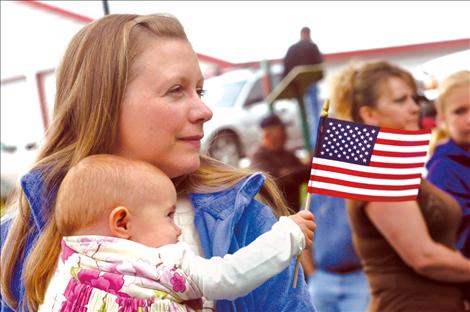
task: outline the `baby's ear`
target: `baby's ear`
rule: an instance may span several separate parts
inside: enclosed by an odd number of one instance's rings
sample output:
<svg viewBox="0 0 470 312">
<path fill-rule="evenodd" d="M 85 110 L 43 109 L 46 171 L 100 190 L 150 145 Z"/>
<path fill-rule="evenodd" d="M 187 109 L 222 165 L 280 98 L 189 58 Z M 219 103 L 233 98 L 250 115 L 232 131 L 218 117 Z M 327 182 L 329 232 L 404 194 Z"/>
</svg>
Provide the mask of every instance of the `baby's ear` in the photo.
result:
<svg viewBox="0 0 470 312">
<path fill-rule="evenodd" d="M 130 212 L 126 207 L 122 206 L 117 206 L 119 207 L 114 208 L 109 215 L 109 227 L 112 235 L 119 238 L 128 239 L 130 238 L 130 232 L 129 234 L 128 224 L 130 220 Z"/>
</svg>

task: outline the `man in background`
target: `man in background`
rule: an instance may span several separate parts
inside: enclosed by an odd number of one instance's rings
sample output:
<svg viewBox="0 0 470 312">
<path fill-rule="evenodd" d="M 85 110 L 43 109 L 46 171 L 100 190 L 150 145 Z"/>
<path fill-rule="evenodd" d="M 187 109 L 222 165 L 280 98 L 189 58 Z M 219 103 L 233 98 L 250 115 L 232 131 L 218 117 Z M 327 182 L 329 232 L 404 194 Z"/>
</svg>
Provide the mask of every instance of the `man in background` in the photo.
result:
<svg viewBox="0 0 470 312">
<path fill-rule="evenodd" d="M 308 181 L 310 174 L 310 166 L 302 164 L 293 152 L 285 149 L 285 144 L 287 139 L 287 135 L 285 125 L 279 117 L 274 114 L 270 114 L 261 120 L 260 125 L 263 131 L 261 144 L 255 153 L 251 156 L 251 166 L 256 169 L 266 172 L 274 177 L 280 189 L 283 192 L 289 206 L 295 212 L 299 211 L 300 205 L 300 186 Z"/>
<path fill-rule="evenodd" d="M 302 27 L 300 35 L 300 41 L 290 46 L 284 58 L 284 77 L 288 75 L 291 70 L 297 66 L 304 65 L 317 65 L 322 63 L 323 61 L 322 55 L 317 45 L 312 41 L 311 37 L 310 28 L 306 27 Z M 315 146 L 317 126 L 321 109 L 321 106 L 318 100 L 318 89 L 316 83 L 313 83 L 309 88 L 304 96 L 304 98 L 310 131 L 310 142 L 312 147 Z"/>
</svg>

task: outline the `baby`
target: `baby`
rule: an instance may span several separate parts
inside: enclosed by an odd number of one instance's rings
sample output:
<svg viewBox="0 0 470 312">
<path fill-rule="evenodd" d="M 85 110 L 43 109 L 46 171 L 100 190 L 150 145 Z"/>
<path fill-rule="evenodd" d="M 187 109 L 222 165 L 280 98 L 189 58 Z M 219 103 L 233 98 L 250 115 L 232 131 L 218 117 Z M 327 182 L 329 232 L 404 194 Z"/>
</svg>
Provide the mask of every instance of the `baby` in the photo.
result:
<svg viewBox="0 0 470 312">
<path fill-rule="evenodd" d="M 231 255 L 206 259 L 195 255 L 185 243 L 177 241 L 181 232 L 173 220 L 177 196 L 172 182 L 163 172 L 149 164 L 111 155 L 94 155 L 86 158 L 70 169 L 60 187 L 57 196 L 54 217 L 62 242 L 62 249 L 56 270 L 48 285 L 44 301 L 38 311 L 142 311 L 178 311 L 199 310 L 203 308 L 204 300 L 226 299 L 231 300 L 244 295 L 287 267 L 293 256 L 298 255 L 302 249 L 311 245 L 315 225 L 313 216 L 310 212 L 302 211 L 290 217 L 282 217 L 273 227 L 250 244 Z"/>
</svg>

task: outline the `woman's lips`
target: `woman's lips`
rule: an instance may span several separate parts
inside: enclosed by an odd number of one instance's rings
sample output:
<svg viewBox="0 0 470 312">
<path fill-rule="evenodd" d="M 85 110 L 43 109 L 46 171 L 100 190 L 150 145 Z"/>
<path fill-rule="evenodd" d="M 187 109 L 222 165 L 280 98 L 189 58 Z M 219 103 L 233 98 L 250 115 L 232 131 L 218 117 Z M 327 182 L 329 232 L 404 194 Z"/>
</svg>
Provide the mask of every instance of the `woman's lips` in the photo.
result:
<svg viewBox="0 0 470 312">
<path fill-rule="evenodd" d="M 200 148 L 201 144 L 201 142 L 200 142 L 203 137 L 202 135 L 198 135 L 196 136 L 192 136 L 180 138 L 179 140 L 192 146 L 198 149 Z"/>
</svg>

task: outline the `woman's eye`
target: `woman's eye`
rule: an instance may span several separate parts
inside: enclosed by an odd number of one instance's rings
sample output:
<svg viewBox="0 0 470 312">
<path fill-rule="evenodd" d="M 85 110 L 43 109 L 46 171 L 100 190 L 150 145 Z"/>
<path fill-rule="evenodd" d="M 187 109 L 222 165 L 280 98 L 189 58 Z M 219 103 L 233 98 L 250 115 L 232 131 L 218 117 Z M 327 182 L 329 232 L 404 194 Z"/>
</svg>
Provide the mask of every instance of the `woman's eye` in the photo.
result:
<svg viewBox="0 0 470 312">
<path fill-rule="evenodd" d="M 172 94 L 176 94 L 177 95 L 183 92 L 184 90 L 182 86 L 178 85 L 176 86 L 175 86 L 168 91 L 168 93 Z"/>
<path fill-rule="evenodd" d="M 197 89 L 197 93 L 200 98 L 202 98 L 206 92 L 206 90 L 202 89 Z"/>
<path fill-rule="evenodd" d="M 407 100 L 407 96 L 402 96 L 400 97 L 395 99 L 394 102 L 399 103 L 400 103 L 400 104 L 405 102 Z"/>
</svg>

